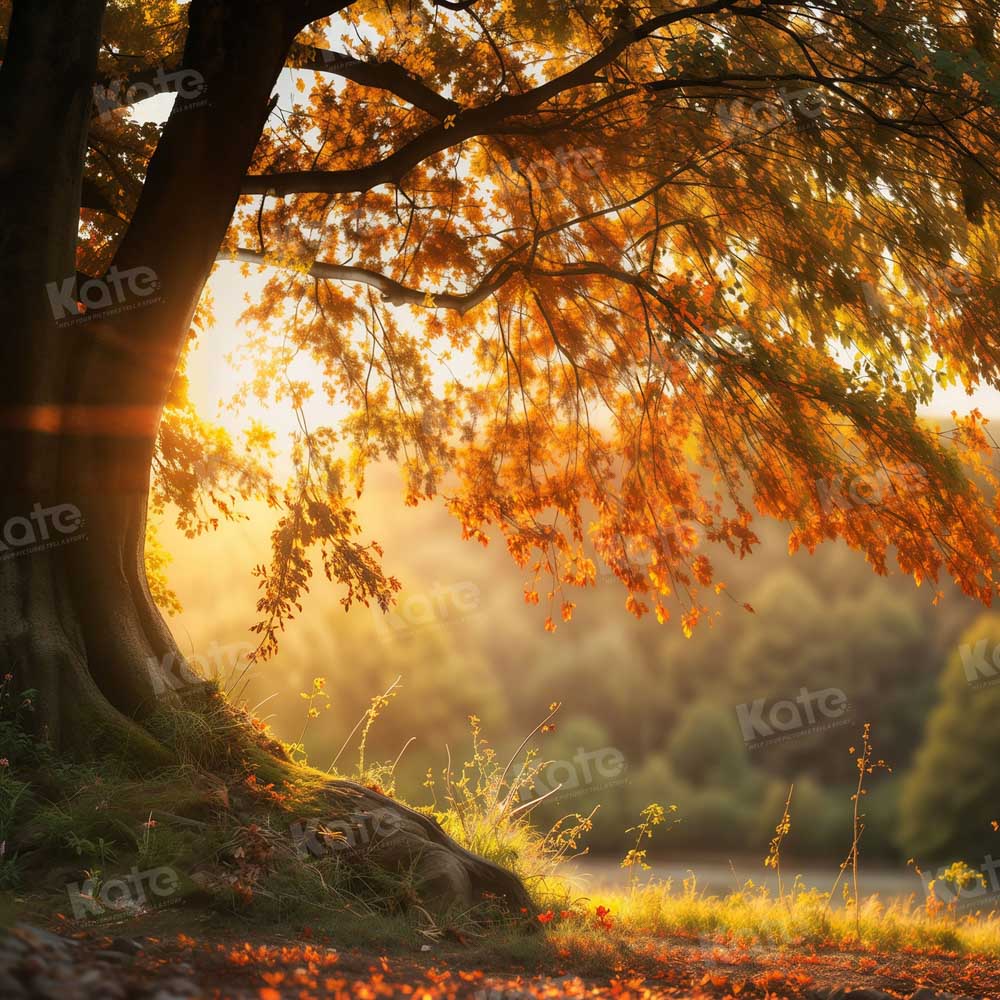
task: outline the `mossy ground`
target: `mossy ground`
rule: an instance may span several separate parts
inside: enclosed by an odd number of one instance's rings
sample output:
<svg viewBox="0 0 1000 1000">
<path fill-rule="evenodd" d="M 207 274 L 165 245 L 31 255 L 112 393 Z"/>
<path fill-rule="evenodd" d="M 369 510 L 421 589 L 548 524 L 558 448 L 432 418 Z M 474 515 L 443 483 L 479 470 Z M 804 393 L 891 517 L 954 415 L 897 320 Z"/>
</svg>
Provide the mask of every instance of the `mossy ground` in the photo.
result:
<svg viewBox="0 0 1000 1000">
<path fill-rule="evenodd" d="M 606 977 L 618 970 L 651 970 L 672 954 L 679 968 L 705 969 L 707 975 L 827 954 L 852 956 L 859 962 L 895 955 L 951 956 L 955 961 L 1000 963 L 1000 918 L 990 912 L 961 917 L 921 898 L 888 906 L 873 897 L 854 905 L 831 906 L 828 894 L 796 884 L 781 900 L 752 885 L 722 897 L 706 896 L 692 879 L 681 886 L 653 882 L 585 898 L 561 865 L 587 830 L 585 816 L 543 835 L 510 805 L 517 797 L 504 793 L 506 774 L 488 754 L 477 756 L 477 774 L 457 776 L 435 817 L 460 844 L 518 873 L 532 894 L 532 910 L 505 914 L 469 909 L 432 913 L 422 902 L 410 872 L 382 870 L 366 861 L 364 843 L 343 845 L 334 837 L 318 840 L 332 849 L 311 853 L 295 833 L 311 822 L 317 830 L 351 808 L 330 795 L 330 775 L 296 762 L 255 721 L 213 693 L 202 709 L 153 719 L 149 729 L 175 749 L 176 763 L 146 774 L 122 753 L 77 763 L 61 760 L 10 722 L 0 723 L 5 764 L 0 767 L 1 921 L 24 920 L 94 934 L 200 935 L 207 940 L 323 940 L 382 955 L 451 957 L 469 968 L 570 971 L 577 976 Z M 101 920 L 74 912 L 72 892 L 96 890 L 128 873 L 167 869 L 177 877 L 168 896 L 146 904 L 102 909 Z"/>
</svg>

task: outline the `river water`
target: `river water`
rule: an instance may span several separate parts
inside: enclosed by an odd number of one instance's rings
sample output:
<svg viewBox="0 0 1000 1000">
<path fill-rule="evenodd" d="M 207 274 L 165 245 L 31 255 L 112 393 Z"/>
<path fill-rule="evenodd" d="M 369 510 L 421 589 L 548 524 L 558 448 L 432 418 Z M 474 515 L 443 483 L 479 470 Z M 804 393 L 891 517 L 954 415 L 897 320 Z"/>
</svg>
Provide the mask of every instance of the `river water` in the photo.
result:
<svg viewBox="0 0 1000 1000">
<path fill-rule="evenodd" d="M 640 883 L 650 877 L 660 881 L 671 880 L 675 891 L 681 891 L 683 881 L 694 876 L 698 891 L 706 895 L 724 895 L 743 887 L 748 879 L 758 886 L 764 885 L 775 896 L 778 892 L 778 877 L 772 869 L 765 869 L 760 857 L 723 857 L 709 856 L 652 860 L 651 871 L 640 873 Z M 866 863 L 862 860 L 859 869 L 859 890 L 862 898 L 877 894 L 885 903 L 914 895 L 919 903 L 925 896 L 924 884 L 911 868 Z M 573 874 L 583 892 L 591 893 L 606 889 L 626 887 L 629 883 L 629 872 L 620 868 L 618 859 L 599 856 L 587 856 L 572 862 Z M 815 888 L 828 892 L 832 889 L 839 873 L 838 862 L 782 860 L 781 875 L 787 893 L 798 874 L 806 888 Z M 841 890 L 846 879 L 850 885 L 851 871 L 846 871 L 832 904 L 841 905 Z"/>
</svg>

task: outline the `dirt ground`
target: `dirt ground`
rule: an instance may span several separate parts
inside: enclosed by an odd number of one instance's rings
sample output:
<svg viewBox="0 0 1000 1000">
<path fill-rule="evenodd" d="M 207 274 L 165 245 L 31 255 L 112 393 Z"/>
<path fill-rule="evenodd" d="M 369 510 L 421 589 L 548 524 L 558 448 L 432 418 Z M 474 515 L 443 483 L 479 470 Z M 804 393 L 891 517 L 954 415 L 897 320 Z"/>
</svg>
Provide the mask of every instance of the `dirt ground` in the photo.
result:
<svg viewBox="0 0 1000 1000">
<path fill-rule="evenodd" d="M 610 969 L 574 969 L 569 956 L 554 959 L 555 968 L 501 967 L 496 959 L 484 959 L 481 950 L 444 940 L 383 956 L 304 930 L 298 934 L 235 936 L 231 927 L 220 927 L 217 914 L 174 912 L 169 925 L 153 917 L 129 922 L 126 927 L 79 929 L 15 924 L 0 940 L 0 999 L 5 1000 L 223 1000 L 309 1000 L 315 998 L 411 997 L 420 1000 L 459 998 L 477 1000 L 520 1000 L 566 997 L 705 998 L 836 1000 L 948 1000 L 952 997 L 1000 998 L 1000 960 L 948 954 L 863 952 L 828 950 L 796 954 L 709 947 L 675 936 L 638 941 L 629 957 Z"/>
</svg>

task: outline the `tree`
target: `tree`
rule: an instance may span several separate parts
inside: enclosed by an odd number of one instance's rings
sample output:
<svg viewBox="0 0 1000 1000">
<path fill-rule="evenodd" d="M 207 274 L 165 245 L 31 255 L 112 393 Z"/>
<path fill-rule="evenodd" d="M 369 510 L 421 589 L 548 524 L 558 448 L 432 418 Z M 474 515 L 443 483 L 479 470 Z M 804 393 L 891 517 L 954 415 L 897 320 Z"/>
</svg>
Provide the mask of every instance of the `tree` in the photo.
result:
<svg viewBox="0 0 1000 1000">
<path fill-rule="evenodd" d="M 695 787 L 701 787 L 707 784 L 732 787 L 738 784 L 748 768 L 746 749 L 733 713 L 711 702 L 703 701 L 692 706 L 671 734 L 667 746 L 667 756 L 677 775 Z"/>
<path fill-rule="evenodd" d="M 152 3 L 4 0 L 0 106 L 0 274 L 4 488 L 0 647 L 19 688 L 38 689 L 38 725 L 52 745 L 77 753 L 127 742 L 151 758 L 170 759 L 143 722 L 154 712 L 186 704 L 199 687 L 152 600 L 142 554 L 151 467 L 153 505 L 174 504 L 192 533 L 254 496 L 280 509 L 269 564 L 260 567 L 259 657 L 269 656 L 310 580 L 312 553 L 352 603 L 389 605 L 398 583 L 358 532 L 352 499 L 376 459 L 400 462 L 408 504 L 440 496 L 472 540 L 496 530 L 529 576 L 527 600 L 548 602 L 547 628 L 572 615 L 571 588 L 593 582 L 600 557 L 624 583 L 633 614 L 677 612 L 688 633 L 721 590 L 707 549 L 752 552 L 757 513 L 790 521 L 793 548 L 841 536 L 885 573 L 890 552 L 919 580 L 950 574 L 971 594 L 990 599 L 996 553 L 987 439 L 978 414 L 959 420 L 950 441 L 918 421 L 915 408 L 940 384 L 996 384 L 995 203 L 997 193 L 995 12 L 986 4 L 954 8 L 928 0 L 795 4 L 727 1 L 539 4 L 531 0 L 419 0 L 403 4 L 337 0 L 156 0 Z M 299 414 L 293 476 L 281 486 L 267 469 L 272 435 L 257 425 L 237 442 L 201 421 L 186 399 L 182 356 L 192 336 L 210 336 L 209 274 L 234 264 L 269 276 L 248 311 L 260 369 L 245 398 L 274 396 Z M 162 129 L 117 109 L 168 91 L 177 95 Z M 339 426 L 310 426 L 303 407 L 318 392 L 347 412 Z M 295 377 L 288 366 L 299 353 L 316 360 L 317 385 Z"/>
<path fill-rule="evenodd" d="M 905 782 L 900 802 L 900 840 L 905 849 L 926 864 L 963 859 L 973 862 L 991 852 L 1000 791 L 1000 781 L 985 762 L 995 759 L 1000 747 L 995 721 L 1000 704 L 1000 687 L 995 682 L 996 649 L 1000 649 L 1000 619 L 988 613 L 967 629 L 940 678 L 939 702 L 927 721 L 924 739 Z"/>
</svg>

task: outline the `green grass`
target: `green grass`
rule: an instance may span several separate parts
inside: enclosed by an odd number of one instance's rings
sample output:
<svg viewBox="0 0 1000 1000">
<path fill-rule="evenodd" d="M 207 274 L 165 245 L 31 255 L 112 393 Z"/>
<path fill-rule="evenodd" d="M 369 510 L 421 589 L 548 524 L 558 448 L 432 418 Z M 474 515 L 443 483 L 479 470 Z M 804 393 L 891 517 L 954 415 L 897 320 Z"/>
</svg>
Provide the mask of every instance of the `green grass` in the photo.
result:
<svg viewBox="0 0 1000 1000">
<path fill-rule="evenodd" d="M 535 828 L 523 803 L 541 763 L 526 741 L 512 761 L 500 762 L 473 720 L 470 762 L 429 784 L 435 804 L 427 809 L 461 845 L 516 872 L 535 900 L 535 911 L 500 921 L 474 913 L 430 914 L 408 872 L 387 872 L 343 856 L 302 857 L 288 831 L 300 817 L 329 818 L 333 805 L 326 773 L 272 755 L 276 745 L 256 722 L 214 699 L 206 714 L 160 719 L 157 726 L 181 747 L 180 763 L 150 775 L 132 774 L 121 761 L 105 759 L 82 764 L 62 763 L 4 723 L 11 761 L 0 777 L 0 825 L 17 850 L 6 849 L 0 873 L 16 910 L 50 914 L 67 911 L 67 881 L 165 865 L 177 870 L 184 907 L 222 916 L 224 926 L 296 934 L 306 925 L 331 937 L 384 951 L 459 941 L 483 961 L 529 966 L 551 963 L 556 955 L 582 973 L 616 968 L 652 942 L 670 941 L 708 953 L 717 948 L 771 949 L 854 949 L 890 952 L 913 949 L 1000 957 L 1000 917 L 993 913 L 962 916 L 922 897 L 886 905 L 875 897 L 831 907 L 828 894 L 796 883 L 780 899 L 752 883 L 721 897 L 701 892 L 693 878 L 680 885 L 653 882 L 582 897 L 568 862 L 582 854 L 591 817 L 572 814 L 545 833 Z M 394 792 L 392 765 L 372 763 L 352 778 Z M 631 873 L 641 871 L 649 823 L 630 830 Z M 546 934 L 524 934 L 525 923 L 537 924 L 542 914 Z M 656 836 L 669 849 L 669 826 Z M 652 810 L 658 824 L 670 811 Z"/>
<path fill-rule="evenodd" d="M 593 900 L 609 908 L 613 922 L 612 930 L 590 928 L 591 936 L 619 937 L 625 940 L 680 935 L 697 941 L 703 946 L 736 944 L 765 949 L 856 948 L 893 952 L 909 949 L 933 951 L 937 950 L 1000 957 L 1000 917 L 995 913 L 960 917 L 948 914 L 930 914 L 916 898 L 885 903 L 876 896 L 861 899 L 859 941 L 854 907 L 828 907 L 828 893 L 815 889 L 798 888 L 780 900 L 762 887 L 751 885 L 720 897 L 699 892 L 691 879 L 681 888 L 656 882 L 636 889 L 607 892 Z M 574 917 L 562 922 L 557 914 L 550 925 L 556 934 L 579 935 L 579 919 Z"/>
</svg>

